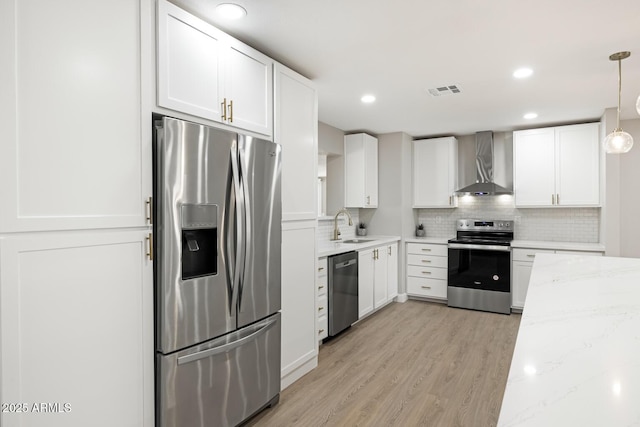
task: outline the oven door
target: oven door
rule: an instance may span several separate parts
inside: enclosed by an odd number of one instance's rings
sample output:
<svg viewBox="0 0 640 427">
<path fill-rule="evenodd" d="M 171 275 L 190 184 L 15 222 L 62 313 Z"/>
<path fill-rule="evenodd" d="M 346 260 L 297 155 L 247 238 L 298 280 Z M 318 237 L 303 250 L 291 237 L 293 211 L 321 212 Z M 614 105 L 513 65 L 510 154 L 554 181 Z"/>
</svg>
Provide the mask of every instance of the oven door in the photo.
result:
<svg viewBox="0 0 640 427">
<path fill-rule="evenodd" d="M 453 287 L 510 293 L 510 277 L 511 263 L 509 246 L 475 245 L 456 244 L 450 243 L 448 250 L 448 286 Z"/>
</svg>

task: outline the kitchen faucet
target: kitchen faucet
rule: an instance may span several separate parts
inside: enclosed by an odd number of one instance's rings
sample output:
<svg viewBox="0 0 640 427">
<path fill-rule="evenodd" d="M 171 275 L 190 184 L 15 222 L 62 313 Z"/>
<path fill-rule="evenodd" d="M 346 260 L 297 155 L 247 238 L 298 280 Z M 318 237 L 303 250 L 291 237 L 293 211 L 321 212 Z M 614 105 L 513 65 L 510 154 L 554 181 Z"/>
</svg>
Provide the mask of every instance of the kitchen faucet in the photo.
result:
<svg viewBox="0 0 640 427">
<path fill-rule="evenodd" d="M 345 213 L 347 216 L 349 220 L 349 225 L 352 226 L 353 224 L 352 218 L 350 214 L 346 208 L 343 208 L 336 214 L 334 218 L 334 222 L 333 241 L 340 240 L 341 240 L 340 235 L 341 234 L 339 230 L 337 221 L 338 217 L 341 213 Z"/>
</svg>

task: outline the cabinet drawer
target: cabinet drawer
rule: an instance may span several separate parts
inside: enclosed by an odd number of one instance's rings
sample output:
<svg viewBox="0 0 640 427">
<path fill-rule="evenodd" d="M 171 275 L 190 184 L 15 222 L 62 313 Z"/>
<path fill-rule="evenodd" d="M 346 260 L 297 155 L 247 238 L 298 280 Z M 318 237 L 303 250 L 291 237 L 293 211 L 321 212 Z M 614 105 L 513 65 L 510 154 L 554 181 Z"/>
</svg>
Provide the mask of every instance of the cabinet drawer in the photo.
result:
<svg viewBox="0 0 640 427">
<path fill-rule="evenodd" d="M 412 254 L 408 254 L 407 258 L 407 262 L 409 265 L 420 266 L 424 266 L 442 268 L 447 268 L 447 257 L 437 256 L 424 255 Z"/>
<path fill-rule="evenodd" d="M 552 254 L 556 251 L 545 249 L 529 249 L 514 248 L 512 251 L 512 261 L 526 261 L 533 262 L 536 253 L 547 253 Z"/>
<path fill-rule="evenodd" d="M 317 290 L 317 296 L 327 295 L 326 294 L 328 286 L 328 281 L 326 276 L 322 277 L 318 277 L 316 280 Z"/>
<path fill-rule="evenodd" d="M 318 318 L 317 323 L 318 340 L 322 339 L 327 338 L 328 334 L 328 317 L 326 316 L 322 316 Z"/>
<path fill-rule="evenodd" d="M 408 277 L 407 284 L 407 293 L 410 295 L 447 299 L 447 281 L 443 280 L 424 278 Z"/>
<path fill-rule="evenodd" d="M 441 256 L 446 257 L 448 249 L 447 245 L 432 244 L 416 243 L 407 243 L 407 252 L 410 254 L 417 254 L 426 255 Z"/>
<path fill-rule="evenodd" d="M 327 259 L 328 258 L 324 257 L 318 259 L 317 270 L 317 276 L 320 277 L 324 276 L 325 277 L 327 276 L 327 272 L 328 266 Z"/>
<path fill-rule="evenodd" d="M 327 312 L 328 312 L 327 307 L 327 299 L 326 295 L 318 297 L 317 315 L 318 317 L 325 316 L 326 316 Z"/>
<path fill-rule="evenodd" d="M 447 269 L 443 268 L 438 268 L 428 267 L 409 265 L 407 271 L 408 276 L 413 277 L 430 278 L 443 280 L 447 280 Z"/>
</svg>

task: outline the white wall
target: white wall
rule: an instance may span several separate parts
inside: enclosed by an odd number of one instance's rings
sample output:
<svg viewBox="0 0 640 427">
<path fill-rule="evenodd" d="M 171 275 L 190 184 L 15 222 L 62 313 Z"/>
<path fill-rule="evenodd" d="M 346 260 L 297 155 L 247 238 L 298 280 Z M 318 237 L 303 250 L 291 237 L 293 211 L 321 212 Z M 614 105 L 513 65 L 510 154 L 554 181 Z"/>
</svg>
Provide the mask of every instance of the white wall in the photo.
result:
<svg viewBox="0 0 640 427">
<path fill-rule="evenodd" d="M 620 240 L 620 256 L 640 258 L 640 227 L 637 222 L 640 218 L 640 118 L 637 119 L 621 121 L 621 126 L 624 130 L 632 135 L 634 139 L 634 145 L 630 152 L 619 156 L 620 176 L 619 184 L 620 202 L 619 216 Z"/>
</svg>

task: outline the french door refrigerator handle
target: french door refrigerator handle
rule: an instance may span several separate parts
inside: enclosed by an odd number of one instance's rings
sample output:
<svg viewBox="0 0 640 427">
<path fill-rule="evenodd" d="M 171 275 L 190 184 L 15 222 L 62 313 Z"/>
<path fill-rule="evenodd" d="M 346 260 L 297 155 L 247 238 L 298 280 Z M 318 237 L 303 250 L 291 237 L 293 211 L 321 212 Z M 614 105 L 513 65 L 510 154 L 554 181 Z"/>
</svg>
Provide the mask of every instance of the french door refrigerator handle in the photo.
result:
<svg viewBox="0 0 640 427">
<path fill-rule="evenodd" d="M 235 140 L 232 146 L 230 159 L 232 175 L 232 183 L 235 195 L 234 212 L 235 238 L 231 240 L 235 246 L 235 256 L 231 280 L 232 280 L 232 291 L 230 305 L 230 314 L 234 314 L 237 303 L 241 279 L 240 274 L 240 267 L 243 263 L 242 254 L 243 249 L 239 243 L 243 240 L 243 230 L 241 218 L 243 214 L 243 203 L 244 199 L 241 194 L 240 183 L 240 175 L 238 163 L 238 150 L 237 143 Z M 234 230 L 229 229 L 229 233 Z"/>
<path fill-rule="evenodd" d="M 278 318 L 273 318 L 269 320 L 256 331 L 235 341 L 216 347 L 185 356 L 178 357 L 177 364 L 180 365 L 192 362 L 223 353 L 228 352 L 256 338 L 264 333 L 277 322 Z"/>
<path fill-rule="evenodd" d="M 244 280 L 248 276 L 247 272 L 249 264 L 247 261 L 247 252 L 251 236 L 251 215 L 250 200 L 248 186 L 248 169 L 245 160 L 246 151 L 244 145 L 240 143 L 239 137 L 238 152 L 238 161 L 240 180 L 240 185 L 241 191 L 237 194 L 241 195 L 242 216 L 243 220 L 240 225 L 243 229 L 242 236 L 239 240 L 241 243 L 239 250 L 241 257 L 241 262 L 238 268 L 238 272 L 243 271 L 239 281 L 238 300 L 238 309 L 242 312 L 242 300 L 244 284 Z"/>
</svg>

